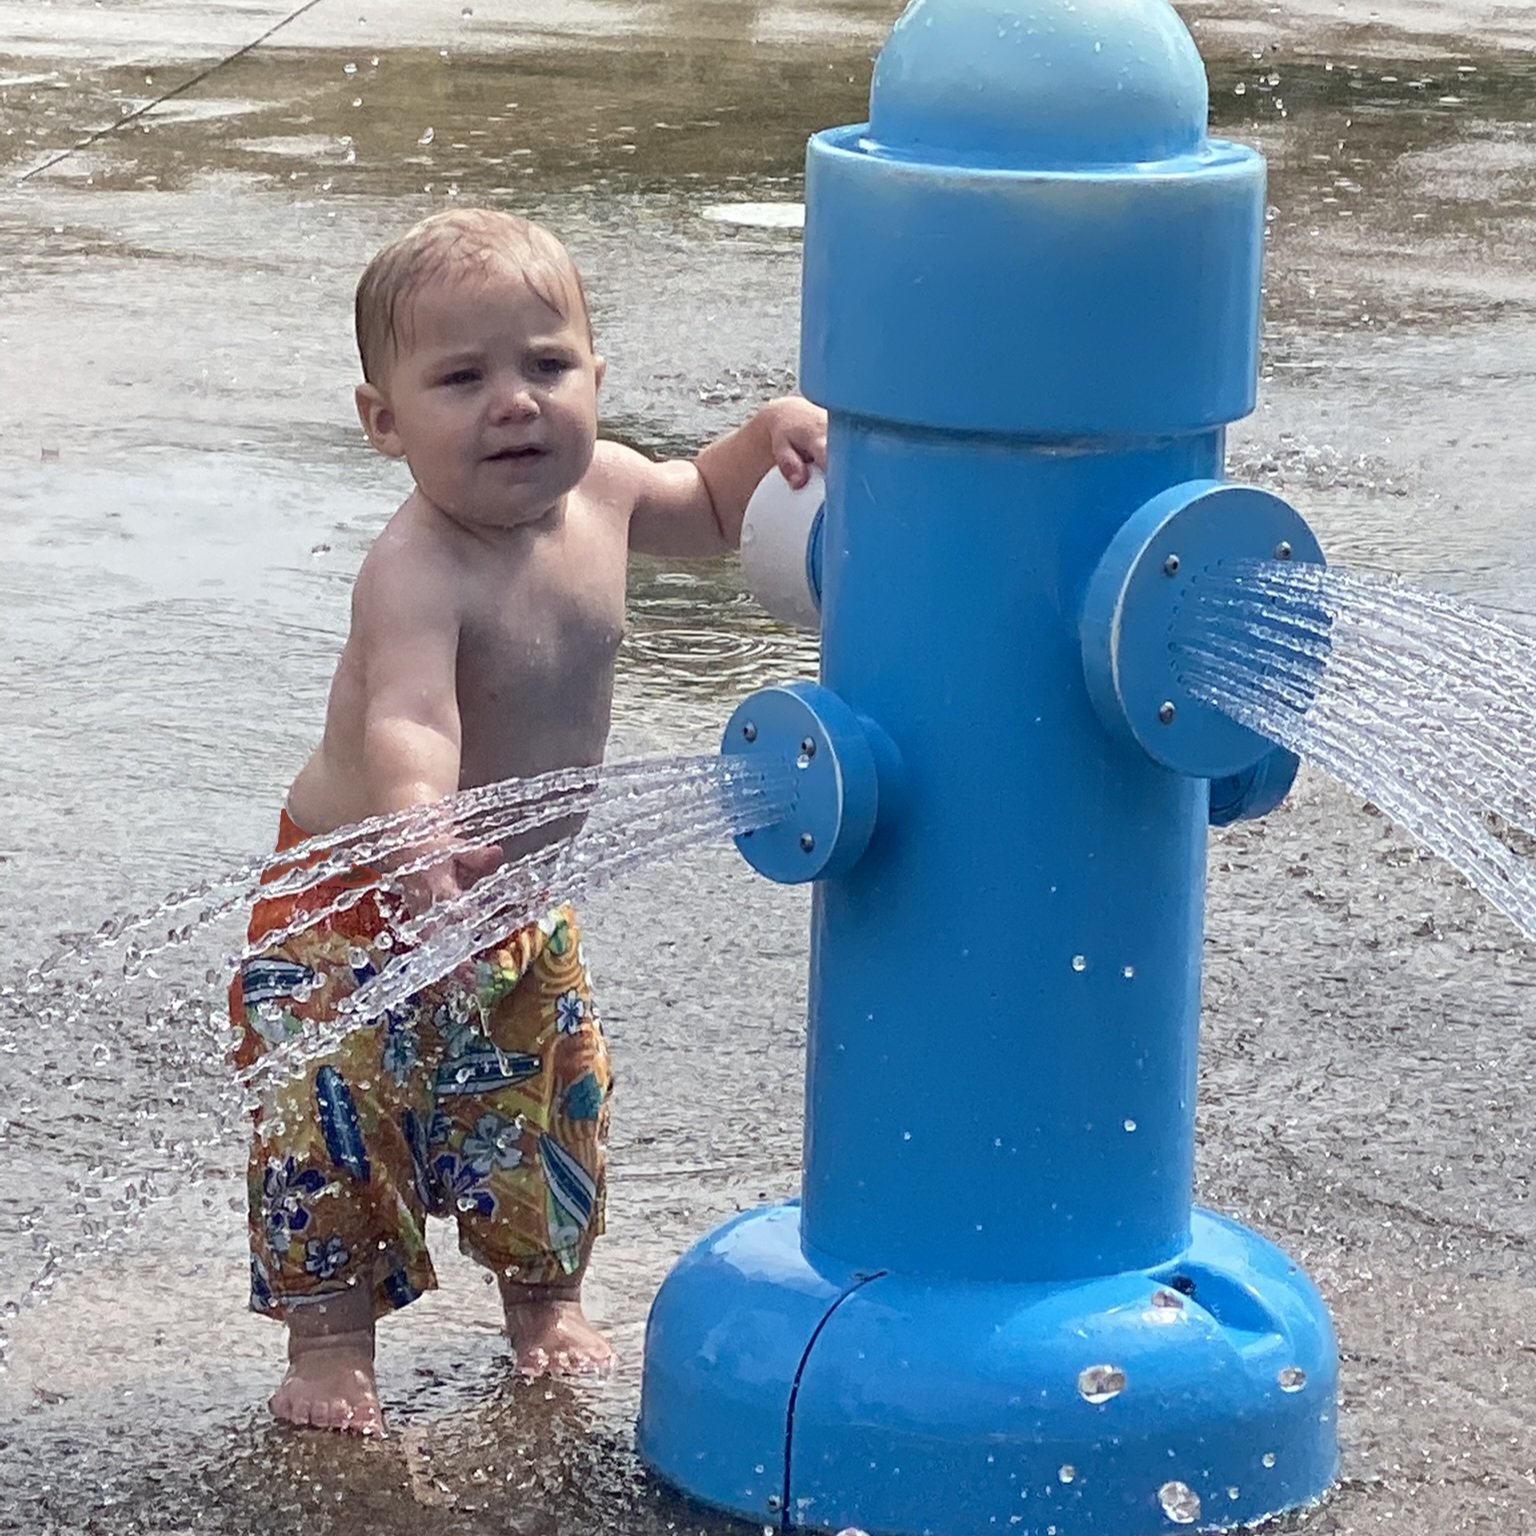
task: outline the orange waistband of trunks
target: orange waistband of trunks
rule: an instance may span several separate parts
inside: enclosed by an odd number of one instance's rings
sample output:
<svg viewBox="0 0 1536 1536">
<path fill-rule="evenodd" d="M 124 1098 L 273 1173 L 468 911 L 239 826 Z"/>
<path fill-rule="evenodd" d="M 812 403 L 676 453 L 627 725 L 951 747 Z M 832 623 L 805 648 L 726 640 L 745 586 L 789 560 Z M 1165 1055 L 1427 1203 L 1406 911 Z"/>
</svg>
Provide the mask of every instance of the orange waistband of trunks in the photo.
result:
<svg viewBox="0 0 1536 1536">
<path fill-rule="evenodd" d="M 287 927 L 297 916 L 329 906 L 343 893 L 378 881 L 381 871 L 362 864 L 326 877 L 299 893 L 273 897 L 258 897 L 248 929 L 251 942 L 258 943 L 263 936 Z M 325 926 L 338 928 L 362 938 L 370 938 L 391 926 L 378 892 L 370 892 L 325 921 Z M 298 826 L 284 805 L 281 811 L 275 852 L 279 854 L 306 841 L 312 835 Z M 274 864 L 260 877 L 263 887 L 291 872 L 311 866 L 334 854 L 334 849 L 327 853 L 317 853 L 289 864 Z"/>
<path fill-rule="evenodd" d="M 276 852 L 282 852 L 308 839 L 309 835 L 293 819 L 286 805 L 280 809 L 279 829 L 276 847 Z"/>
</svg>

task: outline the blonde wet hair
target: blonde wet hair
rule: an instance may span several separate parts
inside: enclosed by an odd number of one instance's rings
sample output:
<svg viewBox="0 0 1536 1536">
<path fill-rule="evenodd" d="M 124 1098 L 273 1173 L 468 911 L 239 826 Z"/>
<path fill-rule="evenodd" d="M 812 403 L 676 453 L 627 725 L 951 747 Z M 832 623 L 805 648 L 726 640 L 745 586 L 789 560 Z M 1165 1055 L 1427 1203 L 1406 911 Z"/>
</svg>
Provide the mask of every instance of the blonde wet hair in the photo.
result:
<svg viewBox="0 0 1536 1536">
<path fill-rule="evenodd" d="M 568 323 L 579 312 L 590 346 L 593 336 L 582 277 L 564 246 L 552 232 L 526 218 L 489 208 L 467 207 L 445 210 L 427 217 L 378 252 L 367 266 L 357 286 L 355 302 L 356 335 L 364 379 L 377 385 L 408 336 L 410 301 L 423 286 L 438 279 L 470 278 L 499 272 L 519 276 Z"/>
</svg>

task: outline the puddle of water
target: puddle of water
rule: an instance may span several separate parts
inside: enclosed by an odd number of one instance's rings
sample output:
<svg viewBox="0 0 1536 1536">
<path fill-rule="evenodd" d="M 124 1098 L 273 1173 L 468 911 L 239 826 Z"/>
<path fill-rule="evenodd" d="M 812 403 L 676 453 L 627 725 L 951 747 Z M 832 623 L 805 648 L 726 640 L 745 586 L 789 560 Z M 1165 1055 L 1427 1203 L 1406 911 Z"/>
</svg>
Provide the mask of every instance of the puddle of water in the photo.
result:
<svg viewBox="0 0 1536 1536">
<path fill-rule="evenodd" d="M 262 110 L 262 104 L 254 101 L 180 97 L 149 105 L 144 115 L 164 124 L 206 122 L 244 115 Z"/>
</svg>

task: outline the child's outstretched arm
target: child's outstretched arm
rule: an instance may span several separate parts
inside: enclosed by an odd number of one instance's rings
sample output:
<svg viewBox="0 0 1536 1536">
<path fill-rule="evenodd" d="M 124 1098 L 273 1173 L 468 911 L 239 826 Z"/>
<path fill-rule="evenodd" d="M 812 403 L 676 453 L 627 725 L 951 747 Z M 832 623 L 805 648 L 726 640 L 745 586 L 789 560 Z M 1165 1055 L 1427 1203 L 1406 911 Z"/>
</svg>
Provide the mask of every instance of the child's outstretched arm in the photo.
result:
<svg viewBox="0 0 1536 1536">
<path fill-rule="evenodd" d="M 388 532 L 364 566 L 354 590 L 351 643 L 356 649 L 362 693 L 360 749 L 372 814 L 385 814 L 436 801 L 459 789 L 461 732 L 456 686 L 459 628 L 456 608 L 432 564 L 390 549 Z M 437 851 L 442 858 L 404 881 L 408 903 L 417 911 L 453 896 L 500 861 L 496 850 L 473 847 L 447 827 L 412 849 L 407 857 L 416 862 Z"/>
<path fill-rule="evenodd" d="M 615 444 L 599 444 L 603 454 L 599 473 L 614 476 L 632 498 L 629 547 L 639 553 L 683 558 L 706 557 L 739 548 L 745 506 L 758 483 L 775 465 L 796 489 L 806 482 L 812 466 L 826 468 L 826 412 L 799 396 L 778 398 L 761 407 L 744 425 L 707 446 L 692 460 L 655 463 Z"/>
<path fill-rule="evenodd" d="M 361 689 L 361 755 L 372 813 L 388 813 L 435 800 L 457 789 L 460 766 L 460 725 L 456 693 L 456 665 L 459 635 L 456 610 L 436 593 L 432 570 L 422 571 L 389 548 L 387 531 L 361 570 L 353 594 L 350 645 Z"/>
</svg>

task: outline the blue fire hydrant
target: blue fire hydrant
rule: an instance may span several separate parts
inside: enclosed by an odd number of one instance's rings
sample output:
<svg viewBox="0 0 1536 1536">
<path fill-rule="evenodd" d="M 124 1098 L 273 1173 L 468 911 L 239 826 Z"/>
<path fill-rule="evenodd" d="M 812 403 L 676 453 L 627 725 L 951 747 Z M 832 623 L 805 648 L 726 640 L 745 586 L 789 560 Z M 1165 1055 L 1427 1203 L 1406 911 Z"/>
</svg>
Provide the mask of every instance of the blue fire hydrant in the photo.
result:
<svg viewBox="0 0 1536 1536">
<path fill-rule="evenodd" d="M 1228 561 L 1323 558 L 1303 520 L 1272 494 L 1222 483 L 1225 425 L 1253 409 L 1257 372 L 1265 167 L 1254 151 L 1206 137 L 1207 87 L 1199 53 L 1167 0 L 915 0 L 896 25 L 874 71 L 869 124 L 821 132 L 809 146 L 802 344 L 803 387 L 831 416 L 826 504 L 804 556 L 822 618 L 823 680 L 761 691 L 733 714 L 722 747 L 796 762 L 799 798 L 788 820 L 739 840 L 753 867 L 780 881 L 814 880 L 803 1199 L 734 1219 L 686 1254 L 658 1293 L 648 1329 L 639 1450 L 661 1477 L 704 1503 L 786 1529 L 1120 1536 L 1249 1522 L 1322 1495 L 1336 1474 L 1336 1349 L 1325 1305 L 1294 1262 L 1247 1228 L 1191 1205 L 1206 826 L 1273 808 L 1289 788 L 1296 760 L 1188 693 L 1171 643 L 1209 573 Z"/>
</svg>

